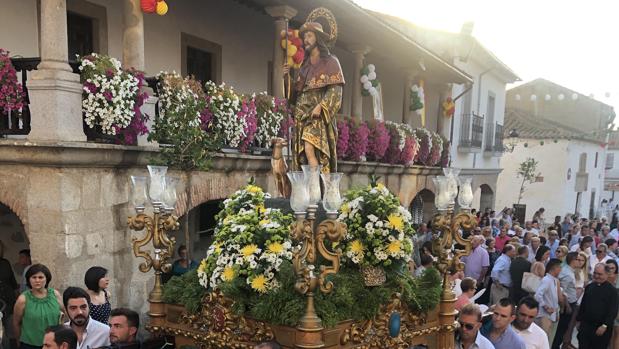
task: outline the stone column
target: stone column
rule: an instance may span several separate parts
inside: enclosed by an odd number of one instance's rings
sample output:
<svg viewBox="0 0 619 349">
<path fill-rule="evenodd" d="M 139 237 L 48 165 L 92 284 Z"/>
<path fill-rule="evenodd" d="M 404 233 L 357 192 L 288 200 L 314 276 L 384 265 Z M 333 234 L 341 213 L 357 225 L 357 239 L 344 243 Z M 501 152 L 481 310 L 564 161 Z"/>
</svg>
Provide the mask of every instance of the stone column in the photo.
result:
<svg viewBox="0 0 619 349">
<path fill-rule="evenodd" d="M 123 55 L 122 64 L 124 68 L 134 68 L 143 72 L 145 68 L 144 41 L 144 27 L 143 14 L 140 7 L 140 0 L 125 0 L 123 3 L 123 22 L 124 26 L 123 37 Z"/>
<path fill-rule="evenodd" d="M 415 70 L 407 71 L 404 86 L 404 105 L 402 121 L 404 123 L 410 125 L 414 127 L 421 127 L 421 120 L 416 112 L 410 110 L 411 86 L 416 83 L 417 73 L 419 73 Z"/>
<path fill-rule="evenodd" d="M 266 7 L 265 11 L 275 19 L 275 25 L 274 44 L 272 64 L 273 65 L 272 74 L 272 92 L 275 97 L 284 98 L 283 65 L 285 64 L 284 55 L 281 45 L 281 32 L 286 30 L 287 22 L 297 14 L 297 10 L 287 5 L 280 6 Z"/>
<path fill-rule="evenodd" d="M 68 45 L 66 0 L 46 0 L 40 2 L 40 48 L 41 62 L 38 66 L 37 70 L 32 72 L 28 84 L 29 95 L 31 103 L 30 108 L 32 116 L 30 133 L 28 139 L 34 141 L 85 141 L 86 137 L 83 131 L 83 125 L 81 107 L 82 88 L 79 75 L 72 73 L 72 69 L 68 64 Z"/>
<path fill-rule="evenodd" d="M 351 116 L 357 119 L 361 120 L 363 117 L 363 103 L 362 88 L 360 80 L 361 76 L 361 72 L 360 72 L 363 67 L 365 56 L 370 52 L 370 48 L 366 46 L 352 46 L 350 49 L 354 56 L 354 66 L 352 86 L 351 111 Z"/>
</svg>

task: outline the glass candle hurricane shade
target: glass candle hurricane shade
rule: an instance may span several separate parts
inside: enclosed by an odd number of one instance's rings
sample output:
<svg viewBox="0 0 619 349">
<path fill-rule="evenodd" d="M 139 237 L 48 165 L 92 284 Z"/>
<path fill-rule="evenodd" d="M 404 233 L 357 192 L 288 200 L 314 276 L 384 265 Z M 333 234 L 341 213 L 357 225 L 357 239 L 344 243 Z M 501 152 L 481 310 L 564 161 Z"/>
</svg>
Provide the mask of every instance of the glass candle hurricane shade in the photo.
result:
<svg viewBox="0 0 619 349">
<path fill-rule="evenodd" d="M 315 166 L 313 167 L 309 165 L 301 165 L 302 169 L 305 175 L 307 181 L 307 185 L 309 193 L 309 205 L 317 205 L 321 198 L 320 178 L 321 166 Z"/>
<path fill-rule="evenodd" d="M 458 199 L 458 203 L 460 207 L 466 209 L 470 209 L 473 201 L 474 196 L 472 190 L 472 177 L 459 177 L 460 187 Z"/>
<path fill-rule="evenodd" d="M 149 171 L 150 175 L 149 195 L 152 202 L 161 202 L 163 194 L 165 190 L 165 176 L 167 172 L 167 166 L 153 166 L 149 165 L 147 167 Z"/>
<path fill-rule="evenodd" d="M 455 201 L 455 199 L 458 194 L 458 175 L 461 169 L 455 168 L 443 168 L 443 172 L 447 180 L 447 190 L 449 194 L 449 198 L 450 202 L 448 203 L 453 204 Z"/>
<path fill-rule="evenodd" d="M 436 192 L 435 197 L 435 205 L 438 210 L 446 210 L 449 205 L 451 200 L 450 198 L 450 194 L 448 186 L 449 185 L 448 181 L 448 177 L 444 176 L 438 176 L 433 178 L 432 178 L 435 188 Z"/>
<path fill-rule="evenodd" d="M 342 204 L 342 200 L 340 192 L 339 184 L 343 174 L 341 173 L 331 173 L 325 174 L 324 172 L 321 176 L 324 184 L 325 190 L 322 203 L 324 208 L 327 212 L 337 212 Z"/>
<path fill-rule="evenodd" d="M 147 187 L 147 177 L 139 176 L 131 176 L 131 202 L 135 208 L 143 208 L 148 200 Z"/>
<path fill-rule="evenodd" d="M 290 180 L 291 184 L 291 188 L 290 205 L 294 212 L 306 212 L 307 208 L 309 205 L 309 193 L 307 183 L 307 179 L 304 172 L 300 171 L 291 171 L 286 174 Z"/>
<path fill-rule="evenodd" d="M 179 179 L 175 177 L 165 177 L 165 188 L 164 192 L 162 196 L 162 200 L 166 208 L 170 209 L 174 209 L 177 199 L 177 193 L 176 188 L 179 182 Z"/>
</svg>

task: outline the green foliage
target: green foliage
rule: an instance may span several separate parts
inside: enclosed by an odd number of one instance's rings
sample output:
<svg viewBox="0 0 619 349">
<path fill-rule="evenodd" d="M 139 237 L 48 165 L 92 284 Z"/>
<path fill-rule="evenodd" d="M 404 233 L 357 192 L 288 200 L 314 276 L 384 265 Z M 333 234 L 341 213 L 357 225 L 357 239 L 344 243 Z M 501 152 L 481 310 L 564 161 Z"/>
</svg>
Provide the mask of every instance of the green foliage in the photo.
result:
<svg viewBox="0 0 619 349">
<path fill-rule="evenodd" d="M 205 292 L 204 288 L 199 284 L 196 270 L 194 269 L 180 276 L 173 276 L 164 286 L 163 298 L 166 303 L 177 304 L 182 304 L 191 313 L 195 313 L 199 312 L 201 300 Z"/>
<path fill-rule="evenodd" d="M 533 158 L 529 157 L 519 165 L 519 168 L 517 172 L 518 177 L 522 178 L 521 186 L 519 192 L 518 205 L 522 198 L 526 188 L 526 183 L 533 183 L 535 179 L 539 174 L 536 175 L 536 170 L 539 163 Z M 525 142 L 525 148 L 527 145 Z"/>
<path fill-rule="evenodd" d="M 388 273 L 387 283 L 376 287 L 366 287 L 358 270 L 351 268 L 343 268 L 331 279 L 335 285 L 333 291 L 328 294 L 316 293 L 315 298 L 316 310 L 325 327 L 334 327 L 338 322 L 351 319 L 360 321 L 374 318 L 379 312 L 381 305 L 386 304 L 394 293 L 399 292 L 411 311 L 424 313 L 434 308 L 439 304 L 441 289 L 441 277 L 434 268 L 428 268 L 420 278 L 414 278 L 408 274 L 392 272 Z M 238 278 L 233 282 L 223 283 L 220 287 L 225 296 L 235 301 L 233 311 L 237 314 L 244 314 L 255 319 L 279 325 L 295 326 L 305 311 L 306 298 L 293 289 L 296 278 L 290 262 L 284 262 L 279 272 L 279 277 L 282 284 L 280 288 L 265 294 L 247 292 L 242 280 Z M 183 304 L 191 313 L 199 312 L 199 304 L 206 290 L 199 285 L 196 272 L 192 271 L 180 277 L 174 277 L 164 287 L 164 298 L 166 302 Z"/>
</svg>

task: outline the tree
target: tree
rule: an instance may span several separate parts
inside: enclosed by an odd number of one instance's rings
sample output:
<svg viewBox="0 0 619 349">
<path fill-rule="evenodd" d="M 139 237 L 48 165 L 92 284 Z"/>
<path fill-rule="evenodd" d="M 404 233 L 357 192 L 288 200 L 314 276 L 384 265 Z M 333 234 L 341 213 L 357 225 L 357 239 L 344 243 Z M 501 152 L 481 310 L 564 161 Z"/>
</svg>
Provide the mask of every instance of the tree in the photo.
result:
<svg viewBox="0 0 619 349">
<path fill-rule="evenodd" d="M 540 173 L 536 174 L 536 171 L 538 163 L 534 158 L 527 158 L 524 162 L 520 163 L 520 165 L 517 173 L 517 177 L 522 177 L 522 181 L 519 193 L 518 203 L 519 205 L 525 190 L 526 189 L 525 184 L 528 183 L 530 184 L 535 182 L 535 178 L 542 174 Z"/>
</svg>

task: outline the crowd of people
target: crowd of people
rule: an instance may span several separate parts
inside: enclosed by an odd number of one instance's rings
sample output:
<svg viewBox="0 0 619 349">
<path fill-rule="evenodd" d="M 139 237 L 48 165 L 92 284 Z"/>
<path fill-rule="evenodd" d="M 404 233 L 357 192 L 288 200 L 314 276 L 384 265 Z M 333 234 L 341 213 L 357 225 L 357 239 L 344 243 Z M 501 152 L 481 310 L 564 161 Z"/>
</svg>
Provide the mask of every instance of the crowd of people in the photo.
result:
<svg viewBox="0 0 619 349">
<path fill-rule="evenodd" d="M 457 348 L 492 348 L 501 349 L 524 348 L 531 349 L 560 348 L 567 349 L 577 347 L 581 349 L 619 348 L 619 310 L 618 251 L 619 230 L 615 218 L 609 223 L 606 218 L 588 220 L 574 215 L 557 216 L 552 223 L 544 221 L 544 209 L 540 208 L 531 219 L 520 224 L 509 208 L 497 213 L 490 210 L 476 214 L 479 224 L 474 230 L 461 232 L 472 241 L 472 252 L 461 260 L 465 264 L 463 276 L 455 272 L 452 278 L 457 299 L 455 305 L 459 313 L 458 319 L 460 326 L 457 332 Z M 418 229 L 415 265 L 422 265 L 422 259 L 433 258 L 430 242 L 432 238 L 432 227 L 422 223 Z"/>
</svg>

